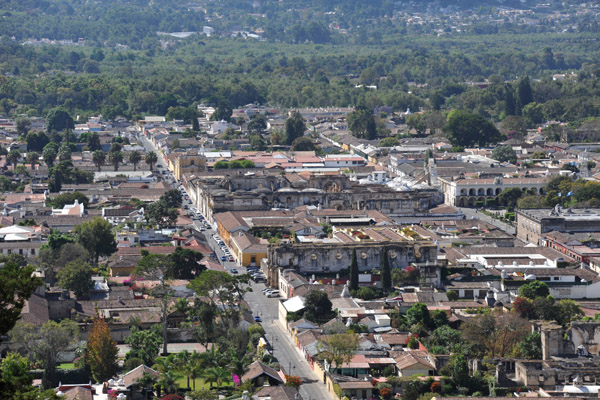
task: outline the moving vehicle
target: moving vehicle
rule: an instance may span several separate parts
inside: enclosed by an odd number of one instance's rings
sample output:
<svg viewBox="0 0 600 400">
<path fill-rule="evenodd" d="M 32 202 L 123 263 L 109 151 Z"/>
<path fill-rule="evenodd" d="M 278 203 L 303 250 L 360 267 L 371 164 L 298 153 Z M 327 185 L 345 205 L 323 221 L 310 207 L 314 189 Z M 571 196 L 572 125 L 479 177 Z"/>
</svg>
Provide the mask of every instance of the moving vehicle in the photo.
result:
<svg viewBox="0 0 600 400">
<path fill-rule="evenodd" d="M 221 261 L 224 261 L 222 262 L 226 261 L 226 257 L 225 256 L 222 256 L 220 257 Z"/>
<path fill-rule="evenodd" d="M 237 269 L 236 268 L 232 268 L 231 271 L 232 274 L 237 274 L 239 273 Z"/>
<path fill-rule="evenodd" d="M 255 322 L 259 322 L 258 323 L 262 322 L 261 317 L 259 316 L 254 316 L 254 318 Z"/>
</svg>

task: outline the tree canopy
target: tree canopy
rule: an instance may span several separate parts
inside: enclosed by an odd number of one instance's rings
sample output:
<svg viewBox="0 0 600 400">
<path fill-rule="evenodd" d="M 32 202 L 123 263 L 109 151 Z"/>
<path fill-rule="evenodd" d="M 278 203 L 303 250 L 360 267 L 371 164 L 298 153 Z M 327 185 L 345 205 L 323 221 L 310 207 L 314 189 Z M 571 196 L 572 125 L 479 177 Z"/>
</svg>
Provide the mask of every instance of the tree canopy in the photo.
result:
<svg viewBox="0 0 600 400">
<path fill-rule="evenodd" d="M 494 144 L 501 140 L 501 135 L 497 128 L 490 122 L 480 115 L 463 110 L 455 110 L 449 113 L 446 123 L 443 128 L 443 131 L 453 145 L 463 146 L 467 147 L 477 145 L 482 147 L 490 144 Z"/>
</svg>

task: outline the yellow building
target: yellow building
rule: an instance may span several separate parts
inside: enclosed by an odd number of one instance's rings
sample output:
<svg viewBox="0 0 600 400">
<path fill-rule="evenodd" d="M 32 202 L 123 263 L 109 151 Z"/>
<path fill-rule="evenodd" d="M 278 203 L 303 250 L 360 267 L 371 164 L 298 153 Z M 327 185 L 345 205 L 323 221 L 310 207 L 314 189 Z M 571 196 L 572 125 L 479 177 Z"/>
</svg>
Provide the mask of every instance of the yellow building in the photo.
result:
<svg viewBox="0 0 600 400">
<path fill-rule="evenodd" d="M 206 158 L 201 155 L 189 153 L 173 153 L 168 156 L 169 168 L 173 173 L 174 177 L 179 181 L 184 174 L 190 175 L 196 173 L 206 171 Z"/>
<path fill-rule="evenodd" d="M 267 257 L 268 243 L 265 239 L 258 239 L 250 234 L 245 232 L 240 231 L 231 236 L 230 245 L 231 252 L 238 264 L 245 267 L 259 265 L 261 259 Z"/>
</svg>

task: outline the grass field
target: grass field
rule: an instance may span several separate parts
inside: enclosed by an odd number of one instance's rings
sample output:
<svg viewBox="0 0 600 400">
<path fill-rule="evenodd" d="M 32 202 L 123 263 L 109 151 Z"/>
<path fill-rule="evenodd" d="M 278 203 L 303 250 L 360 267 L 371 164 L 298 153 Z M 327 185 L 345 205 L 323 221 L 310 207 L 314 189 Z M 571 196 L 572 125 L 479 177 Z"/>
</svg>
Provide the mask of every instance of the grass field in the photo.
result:
<svg viewBox="0 0 600 400">
<path fill-rule="evenodd" d="M 204 381 L 205 380 L 201 378 L 197 378 L 195 381 L 196 386 L 196 390 L 205 389 L 210 389 L 210 385 Z M 177 378 L 176 382 L 180 388 L 187 388 L 187 377 L 183 377 L 178 379 Z M 234 386 L 233 382 L 224 382 L 222 386 L 220 387 L 232 387 Z M 194 385 L 194 381 L 190 380 L 190 386 L 193 390 Z M 216 384 L 213 384 L 213 388 L 216 388 Z"/>
<path fill-rule="evenodd" d="M 76 368 L 74 364 L 75 363 L 62 363 L 58 365 L 58 369 L 68 370 L 70 369 L 74 369 Z"/>
</svg>

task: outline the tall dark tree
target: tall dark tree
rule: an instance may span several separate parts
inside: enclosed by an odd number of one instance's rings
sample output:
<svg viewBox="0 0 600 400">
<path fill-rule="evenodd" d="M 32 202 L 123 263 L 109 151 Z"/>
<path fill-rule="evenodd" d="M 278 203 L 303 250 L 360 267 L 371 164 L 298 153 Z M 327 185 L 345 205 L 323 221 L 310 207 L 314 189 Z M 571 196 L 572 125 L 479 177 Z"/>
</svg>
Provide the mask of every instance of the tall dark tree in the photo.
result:
<svg viewBox="0 0 600 400">
<path fill-rule="evenodd" d="M 56 107 L 49 111 L 46 117 L 46 128 L 48 132 L 55 131 L 63 131 L 69 129 L 74 129 L 74 123 L 73 119 L 67 110 L 63 107 Z"/>
<path fill-rule="evenodd" d="M 90 151 L 94 151 L 101 150 L 101 146 L 99 137 L 98 133 L 94 132 L 93 132 L 88 136 L 87 140 L 88 148 Z"/>
<path fill-rule="evenodd" d="M 392 287 L 392 282 L 389 261 L 388 252 L 385 248 L 381 253 L 381 278 L 382 286 L 385 291 L 389 291 Z"/>
<path fill-rule="evenodd" d="M 349 288 L 352 290 L 357 290 L 359 286 L 359 274 L 357 258 L 356 254 L 356 250 L 354 249 L 352 253 L 351 263 L 350 268 L 350 284 Z"/>
<path fill-rule="evenodd" d="M 517 115 L 521 115 L 522 110 L 525 106 L 533 101 L 533 92 L 531 86 L 529 77 L 525 76 L 518 80 L 515 96 L 516 103 L 515 108 Z"/>
<path fill-rule="evenodd" d="M 89 252 L 91 259 L 93 265 L 98 265 L 99 256 L 108 256 L 115 252 L 117 249 L 115 237 L 112 231 L 112 227 L 109 222 L 100 217 L 96 217 L 88 222 L 83 223 L 77 226 L 74 231 L 78 243 L 79 243 Z"/>
<path fill-rule="evenodd" d="M 211 117 L 212 120 L 219 121 L 223 120 L 228 122 L 231 121 L 231 117 L 233 112 L 232 108 L 228 100 L 223 100 L 219 102 L 219 103 Z"/>
<path fill-rule="evenodd" d="M 156 153 L 152 151 L 151 151 L 147 153 L 146 152 L 145 159 L 146 164 L 148 164 L 151 172 L 153 169 L 154 163 L 155 165 L 158 160 L 158 157 Z"/>
<path fill-rule="evenodd" d="M 290 145 L 298 138 L 303 136 L 306 129 L 306 125 L 303 117 L 298 111 L 294 111 L 289 118 L 285 121 L 285 134 L 286 144 Z"/>
</svg>

